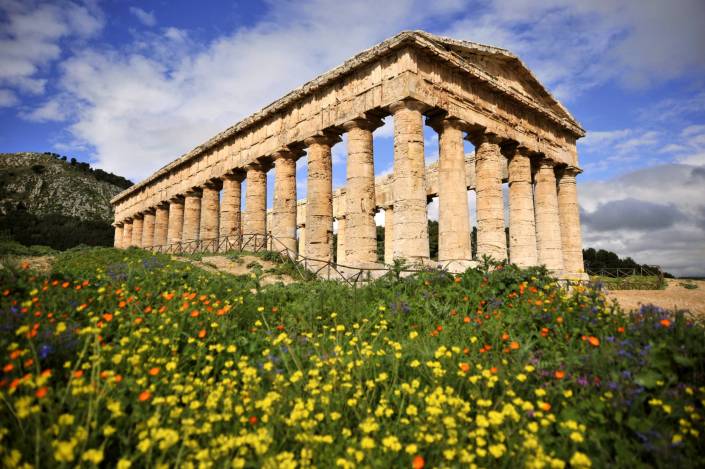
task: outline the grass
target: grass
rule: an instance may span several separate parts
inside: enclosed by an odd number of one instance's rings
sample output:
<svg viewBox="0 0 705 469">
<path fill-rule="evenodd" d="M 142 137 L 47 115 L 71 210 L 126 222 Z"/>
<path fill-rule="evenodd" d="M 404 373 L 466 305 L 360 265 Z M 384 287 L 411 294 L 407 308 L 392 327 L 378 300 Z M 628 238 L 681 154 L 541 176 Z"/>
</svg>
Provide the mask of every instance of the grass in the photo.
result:
<svg viewBox="0 0 705 469">
<path fill-rule="evenodd" d="M 434 270 L 403 279 L 385 278 L 354 290 L 334 282 L 316 281 L 260 287 L 257 275 L 236 277 L 203 271 L 188 264 L 135 249 L 94 248 L 60 253 L 50 275 L 11 269 L 0 270 L 0 365 L 0 459 L 5 468 L 28 464 L 56 467 L 90 466 L 259 467 L 341 467 L 534 466 L 571 467 L 704 466 L 702 446 L 705 391 L 705 330 L 680 314 L 649 307 L 625 315 L 595 287 L 578 287 L 567 293 L 543 269 L 520 270 L 512 266 L 473 269 L 457 277 Z"/>
<path fill-rule="evenodd" d="M 658 276 L 636 275 L 632 275 L 621 277 L 597 276 L 591 276 L 591 281 L 596 282 L 601 282 L 607 290 L 648 290 L 665 289 L 666 285 L 666 282 L 661 280 Z"/>
</svg>

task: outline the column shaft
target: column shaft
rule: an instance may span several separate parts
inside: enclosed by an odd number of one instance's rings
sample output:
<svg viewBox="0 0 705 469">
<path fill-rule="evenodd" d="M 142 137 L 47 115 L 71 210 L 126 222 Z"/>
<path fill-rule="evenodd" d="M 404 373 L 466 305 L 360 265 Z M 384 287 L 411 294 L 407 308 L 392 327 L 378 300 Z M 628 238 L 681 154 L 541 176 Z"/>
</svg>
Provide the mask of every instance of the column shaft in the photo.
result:
<svg viewBox="0 0 705 469">
<path fill-rule="evenodd" d="M 272 230 L 274 250 L 279 251 L 286 249 L 295 257 L 297 250 L 296 232 L 297 222 L 296 176 L 296 160 L 292 154 L 279 154 L 275 162 L 275 180 L 272 216 Z"/>
<path fill-rule="evenodd" d="M 175 198 L 170 200 L 169 207 L 168 225 L 167 232 L 168 244 L 179 243 L 182 241 L 184 218 L 184 199 L 180 198 Z"/>
<path fill-rule="evenodd" d="M 542 160 L 535 174 L 535 210 L 538 256 L 539 263 L 543 264 L 550 270 L 556 273 L 563 271 L 563 257 L 561 245 L 561 234 L 556 182 L 553 164 L 547 160 Z"/>
<path fill-rule="evenodd" d="M 437 127 L 439 131 L 439 179 L 438 183 L 439 203 L 439 221 L 438 258 L 439 262 L 454 260 L 472 260 L 471 248 L 470 227 L 463 137 L 463 133 L 457 122 L 445 118 Z"/>
<path fill-rule="evenodd" d="M 337 235 L 336 258 L 336 264 L 348 265 L 347 256 L 347 240 L 346 236 L 347 226 L 347 221 L 345 217 L 341 217 L 337 219 L 338 226 Z"/>
<path fill-rule="evenodd" d="M 207 243 L 207 249 L 212 252 L 217 251 L 219 230 L 219 210 L 220 198 L 219 187 L 209 183 L 203 187 L 201 202 L 201 213 L 199 234 L 199 238 L 202 243 Z"/>
<path fill-rule="evenodd" d="M 510 258 L 512 263 L 524 268 L 538 264 L 533 194 L 531 168 L 531 162 L 524 149 L 517 149 L 510 159 L 508 166 L 509 190 L 509 222 Z"/>
<path fill-rule="evenodd" d="M 123 234 L 122 238 L 121 247 L 124 249 L 128 248 L 132 246 L 132 233 L 133 229 L 132 222 L 131 220 L 129 221 L 125 221 L 123 227 Z"/>
<path fill-rule="evenodd" d="M 577 171 L 573 168 L 565 168 L 562 173 L 558 181 L 558 199 L 560 223 L 564 267 L 565 273 L 572 274 L 584 273 L 584 266 L 582 250 L 582 241 L 576 180 Z"/>
<path fill-rule="evenodd" d="M 306 212 L 306 256 L 315 260 L 332 261 L 333 210 L 332 203 L 332 171 L 331 148 L 330 140 L 325 137 L 316 137 L 306 140 L 308 157 L 307 203 Z"/>
<path fill-rule="evenodd" d="M 393 248 L 394 244 L 394 208 L 390 206 L 385 208 L 385 223 L 384 258 L 384 263 L 389 265 L 393 264 L 394 258 L 394 252 Z"/>
<path fill-rule="evenodd" d="M 155 217 L 154 210 L 146 213 L 145 212 L 143 226 L 142 243 L 142 247 L 147 248 L 152 248 L 154 244 Z"/>
<path fill-rule="evenodd" d="M 234 175 L 223 178 L 223 187 L 221 199 L 220 216 L 220 237 L 234 237 L 229 241 L 236 244 L 240 241 L 236 238 L 241 234 L 241 186 L 242 176 L 238 175 Z"/>
<path fill-rule="evenodd" d="M 248 167 L 247 172 L 247 180 L 245 208 L 243 226 L 243 235 L 258 235 L 256 239 L 249 241 L 248 247 L 257 248 L 261 247 L 264 242 L 264 235 L 266 235 L 266 172 L 263 167 L 258 165 Z M 248 240 L 243 241 L 248 243 Z"/>
<path fill-rule="evenodd" d="M 185 196 L 184 207 L 184 215 L 182 240 L 185 242 L 194 241 L 198 240 L 200 228 L 201 204 L 201 191 L 199 190 L 189 191 Z"/>
<path fill-rule="evenodd" d="M 305 225 L 299 225 L 298 251 L 299 256 L 306 256 L 306 229 Z"/>
<path fill-rule="evenodd" d="M 120 248 L 122 247 L 122 243 L 123 225 L 115 225 L 114 230 L 115 228 L 114 237 L 114 247 L 116 248 Z"/>
<path fill-rule="evenodd" d="M 494 136 L 486 134 L 479 137 L 475 143 L 476 190 L 477 236 L 477 258 L 487 255 L 499 261 L 505 260 L 507 258 L 502 185 L 502 169 L 503 159 L 498 142 Z"/>
<path fill-rule="evenodd" d="M 376 206 L 375 191 L 372 124 L 365 121 L 354 121 L 345 126 L 348 133 L 347 147 L 348 152 L 346 169 L 347 173 L 345 227 L 346 238 L 344 242 L 345 250 L 344 256 L 347 263 L 353 266 L 359 266 L 377 262 L 376 226 L 374 218 Z M 340 228 L 338 238 L 340 241 Z"/>
<path fill-rule="evenodd" d="M 137 217 L 133 220 L 132 241 L 131 245 L 137 247 L 142 247 L 143 224 L 143 216 L 139 214 L 139 217 Z"/>
<path fill-rule="evenodd" d="M 155 246 L 163 246 L 167 245 L 167 239 L 169 219 L 169 209 L 168 205 L 161 203 L 163 204 L 158 205 L 156 209 L 155 221 L 154 236 L 153 242 Z"/>
<path fill-rule="evenodd" d="M 425 170 L 423 124 L 420 103 L 413 101 L 403 101 L 391 106 L 394 117 L 394 147 L 393 202 L 395 211 L 393 233 L 393 257 L 405 259 L 410 262 L 421 263 L 429 259 L 427 203 L 424 174 Z"/>
</svg>

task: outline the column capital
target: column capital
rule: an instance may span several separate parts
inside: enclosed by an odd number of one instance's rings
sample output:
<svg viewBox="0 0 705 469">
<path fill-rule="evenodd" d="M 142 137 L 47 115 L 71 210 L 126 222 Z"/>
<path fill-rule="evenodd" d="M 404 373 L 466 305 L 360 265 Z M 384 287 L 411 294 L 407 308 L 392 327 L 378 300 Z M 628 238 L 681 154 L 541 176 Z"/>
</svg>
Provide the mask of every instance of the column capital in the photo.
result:
<svg viewBox="0 0 705 469">
<path fill-rule="evenodd" d="M 477 147 L 484 143 L 488 143 L 492 144 L 501 145 L 505 139 L 501 138 L 498 134 L 492 132 L 488 132 L 484 130 L 478 130 L 476 131 L 472 131 L 467 133 L 466 139 L 472 143 L 476 147 Z"/>
<path fill-rule="evenodd" d="M 218 190 L 222 189 L 222 182 L 220 178 L 217 178 L 206 181 L 203 186 L 204 187 L 210 189 Z"/>
<path fill-rule="evenodd" d="M 117 228 L 118 227 L 123 227 L 123 221 L 119 221 L 121 222 L 116 222 L 111 225 L 115 227 Z"/>
<path fill-rule="evenodd" d="M 154 215 L 156 211 L 156 207 L 151 207 L 149 208 L 148 208 L 143 211 L 143 215 Z"/>
<path fill-rule="evenodd" d="M 556 167 L 556 162 L 551 159 L 544 156 L 539 159 L 537 159 L 535 163 L 536 169 L 541 169 L 546 168 L 555 169 Z"/>
<path fill-rule="evenodd" d="M 315 134 L 305 139 L 304 138 L 304 143 L 307 147 L 315 144 L 328 145 L 332 147 L 334 145 L 342 140 L 340 136 L 336 132 L 328 131 L 323 131 L 323 132 Z"/>
<path fill-rule="evenodd" d="M 196 197 L 200 198 L 202 195 L 202 189 L 199 187 L 195 187 L 186 191 L 185 194 L 186 197 Z"/>
<path fill-rule="evenodd" d="M 160 201 L 156 206 L 157 209 L 166 209 L 169 207 L 170 201 Z"/>
<path fill-rule="evenodd" d="M 292 160 L 296 161 L 306 153 L 302 150 L 296 150 L 286 147 L 280 149 L 276 151 L 270 156 L 276 167 L 277 161 L 284 160 Z"/>
<path fill-rule="evenodd" d="M 444 129 L 449 128 L 465 131 L 469 127 L 468 123 L 456 117 L 450 116 L 445 112 L 443 112 L 426 119 L 426 124 L 433 128 L 437 133 L 441 133 Z"/>
<path fill-rule="evenodd" d="M 429 109 L 430 109 L 430 106 L 422 102 L 412 98 L 407 98 L 393 103 L 388 106 L 388 108 L 393 114 L 399 111 L 404 109 L 415 110 L 423 113 Z"/>
<path fill-rule="evenodd" d="M 170 204 L 183 204 L 184 202 L 184 196 L 179 194 L 170 198 L 168 202 Z"/>
<path fill-rule="evenodd" d="M 372 131 L 384 125 L 384 121 L 380 117 L 374 116 L 364 115 L 353 119 L 343 124 L 342 127 L 348 132 L 354 129 L 361 129 L 365 130 Z"/>
<path fill-rule="evenodd" d="M 245 178 L 245 171 L 239 168 L 236 168 L 221 176 L 222 181 L 223 180 L 236 181 L 242 182 Z"/>
<path fill-rule="evenodd" d="M 256 160 L 245 165 L 245 169 L 247 173 L 248 172 L 252 170 L 266 172 L 271 168 L 270 164 L 260 160 Z"/>
<path fill-rule="evenodd" d="M 121 223 L 125 224 L 129 224 L 132 223 L 133 219 L 132 217 L 125 217 L 122 221 Z"/>
<path fill-rule="evenodd" d="M 139 212 L 133 215 L 133 220 L 138 219 L 143 219 L 144 215 L 144 213 L 143 212 Z"/>
<path fill-rule="evenodd" d="M 568 165 L 558 168 L 558 171 L 561 178 L 563 178 L 567 176 L 570 177 L 575 178 L 579 173 L 580 175 L 583 171 L 579 168 L 574 166 Z"/>
</svg>

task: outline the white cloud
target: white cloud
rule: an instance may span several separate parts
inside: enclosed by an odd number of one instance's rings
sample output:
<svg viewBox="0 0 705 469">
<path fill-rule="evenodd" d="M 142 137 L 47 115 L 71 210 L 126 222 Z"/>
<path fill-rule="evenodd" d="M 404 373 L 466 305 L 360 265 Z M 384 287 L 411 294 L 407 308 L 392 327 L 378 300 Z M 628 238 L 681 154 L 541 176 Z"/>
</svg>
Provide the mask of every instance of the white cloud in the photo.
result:
<svg viewBox="0 0 705 469">
<path fill-rule="evenodd" d="M 702 19 L 705 15 L 705 3 L 700 0 L 684 0 L 640 2 L 629 0 L 547 0 L 540 2 L 529 0 L 486 0 L 469 15 L 448 28 L 447 35 L 507 48 L 521 57 L 554 92 L 559 98 L 569 99 L 592 87 L 616 80 L 629 87 L 642 87 L 677 77 L 692 70 L 705 68 L 705 56 L 701 52 L 700 44 L 705 43 L 705 30 L 702 26 Z"/>
<path fill-rule="evenodd" d="M 27 112 L 21 112 L 20 115 L 26 120 L 34 122 L 48 122 L 52 121 L 57 122 L 65 121 L 67 116 L 66 113 L 66 107 L 60 102 L 60 98 L 54 98 L 47 101 L 40 106 Z"/>
<path fill-rule="evenodd" d="M 129 8 L 130 13 L 134 15 L 140 22 L 146 26 L 155 26 L 156 22 L 155 16 L 153 12 L 148 12 L 138 7 L 133 6 Z"/>
<path fill-rule="evenodd" d="M 5 89 L 0 89 L 0 108 L 13 106 L 19 102 L 18 98 L 16 96 L 12 91 Z"/>
<path fill-rule="evenodd" d="M 95 147 L 95 166 L 139 180 L 213 135 L 360 51 L 412 25 L 458 11 L 461 6 L 455 2 L 428 3 L 417 0 L 383 3 L 373 1 L 340 3 L 329 0 L 292 1 L 273 3 L 266 20 L 251 27 L 238 29 L 207 44 L 191 44 L 187 41 L 179 47 L 174 47 L 174 41 L 187 38 L 183 34 L 168 33 L 141 37 L 139 46 L 120 50 L 96 48 L 81 51 L 63 63 L 59 84 L 62 93 L 70 95 L 76 104 L 72 114 L 74 121 L 69 128 L 74 137 Z M 340 41 L 340 31 L 345 31 L 345 40 Z"/>
<path fill-rule="evenodd" d="M 67 39 L 83 40 L 93 35 L 102 28 L 103 22 L 100 14 L 87 6 L 69 1 L 58 4 L 32 1 L 0 0 L 0 16 L 5 18 L 0 24 L 0 85 L 12 87 L 23 93 L 40 94 L 44 92 L 47 80 L 38 76 L 46 66 L 60 58 L 62 51 L 61 41 Z"/>
</svg>

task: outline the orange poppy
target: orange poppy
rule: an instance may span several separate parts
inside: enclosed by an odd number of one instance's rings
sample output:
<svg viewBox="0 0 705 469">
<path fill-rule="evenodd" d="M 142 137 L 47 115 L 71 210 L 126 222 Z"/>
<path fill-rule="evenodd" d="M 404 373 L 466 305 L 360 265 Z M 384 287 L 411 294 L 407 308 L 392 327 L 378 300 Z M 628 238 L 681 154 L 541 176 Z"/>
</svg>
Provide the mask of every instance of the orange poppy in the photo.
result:
<svg viewBox="0 0 705 469">
<path fill-rule="evenodd" d="M 190 314 L 191 317 L 195 318 L 199 316 L 200 314 L 200 312 L 196 310 L 193 310 Z"/>
<path fill-rule="evenodd" d="M 198 337 L 202 339 L 203 338 L 206 336 L 206 331 L 205 329 L 201 329 L 198 333 Z"/>
<path fill-rule="evenodd" d="M 155 375 L 159 374 L 160 369 L 157 367 L 152 367 L 148 372 L 148 374 L 152 376 L 157 376 Z"/>
<path fill-rule="evenodd" d="M 671 323 L 672 322 L 668 319 L 662 319 L 660 322 L 661 325 L 666 328 L 670 327 Z"/>
<path fill-rule="evenodd" d="M 600 344 L 600 339 L 594 336 L 591 336 L 587 339 L 591 346 L 598 347 Z"/>
<path fill-rule="evenodd" d="M 514 341 L 513 340 L 510 344 L 510 349 L 512 350 L 516 350 L 520 348 L 520 344 L 518 342 Z"/>
<path fill-rule="evenodd" d="M 543 402 L 540 407 L 543 411 L 548 412 L 550 411 L 552 407 L 550 403 L 544 402 Z"/>
<path fill-rule="evenodd" d="M 253 425 L 257 424 L 258 420 L 258 418 L 257 417 L 253 415 L 254 416 L 250 416 L 248 420 L 251 425 Z"/>
<path fill-rule="evenodd" d="M 459 364 L 460 369 L 465 373 L 466 373 L 470 370 L 470 366 L 468 363 L 464 363 L 464 362 Z"/>
<path fill-rule="evenodd" d="M 103 319 L 107 322 L 108 322 L 112 321 L 113 317 L 113 314 L 109 313 L 105 313 L 104 315 L 103 313 Z"/>
<path fill-rule="evenodd" d="M 45 386 L 40 388 L 35 392 L 35 396 L 40 399 L 45 397 L 48 391 L 48 388 Z"/>
<path fill-rule="evenodd" d="M 563 379 L 565 376 L 565 372 L 561 370 L 556 370 L 554 374 L 555 378 L 561 380 L 559 379 Z"/>
<path fill-rule="evenodd" d="M 140 393 L 138 397 L 139 401 L 143 401 L 142 402 L 149 400 L 151 397 L 151 395 L 150 391 L 145 390 Z"/>
<path fill-rule="evenodd" d="M 77 370 L 73 373 L 73 377 L 76 378 L 80 378 L 84 375 L 84 371 L 82 370 Z"/>
<path fill-rule="evenodd" d="M 413 459 L 412 464 L 412 468 L 415 469 L 423 469 L 425 465 L 425 461 L 422 455 L 416 455 Z"/>
<path fill-rule="evenodd" d="M 14 365 L 10 363 L 9 363 L 3 367 L 3 372 L 7 373 L 11 372 L 14 368 Z"/>
</svg>

